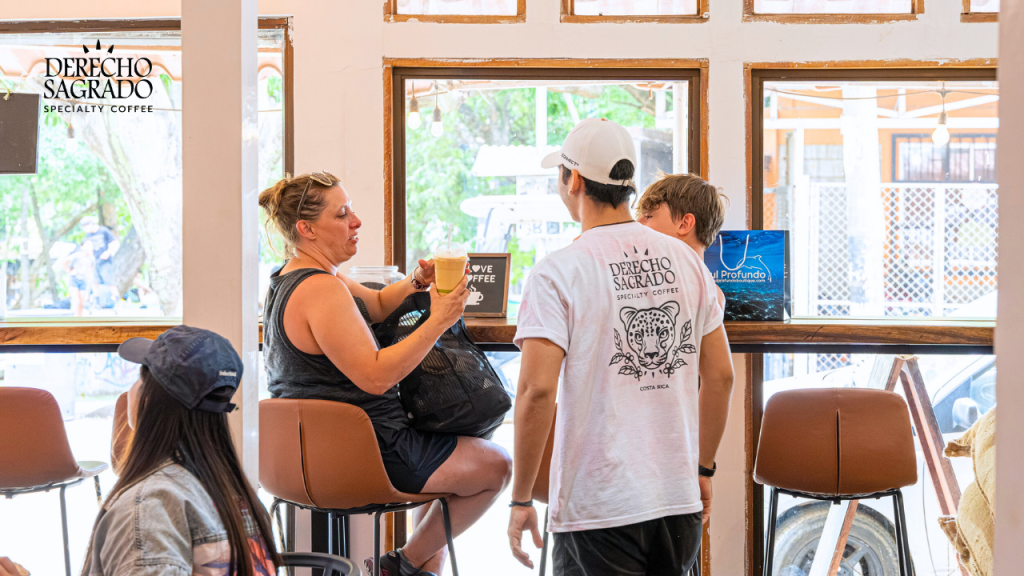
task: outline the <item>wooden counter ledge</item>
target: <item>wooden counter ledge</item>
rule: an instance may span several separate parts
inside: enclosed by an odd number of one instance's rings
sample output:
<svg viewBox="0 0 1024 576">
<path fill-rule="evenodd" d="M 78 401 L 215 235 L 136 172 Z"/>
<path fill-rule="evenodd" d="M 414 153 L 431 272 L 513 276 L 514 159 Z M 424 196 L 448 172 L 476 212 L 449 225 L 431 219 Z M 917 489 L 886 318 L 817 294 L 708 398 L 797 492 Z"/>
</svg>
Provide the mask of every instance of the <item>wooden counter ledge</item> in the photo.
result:
<svg viewBox="0 0 1024 576">
<path fill-rule="evenodd" d="M 928 345 L 993 346 L 995 323 L 990 320 L 971 320 L 951 319 L 890 321 L 875 320 L 799 319 L 787 322 L 726 322 L 726 328 L 731 344 L 893 344 Z M 118 344 L 134 336 L 154 338 L 176 323 L 149 320 L 124 322 L 70 322 L 66 319 L 42 321 L 0 322 L 0 345 L 21 345 L 25 346 Z M 475 342 L 512 344 L 516 328 L 515 319 L 497 318 L 470 318 L 465 320 Z"/>
</svg>

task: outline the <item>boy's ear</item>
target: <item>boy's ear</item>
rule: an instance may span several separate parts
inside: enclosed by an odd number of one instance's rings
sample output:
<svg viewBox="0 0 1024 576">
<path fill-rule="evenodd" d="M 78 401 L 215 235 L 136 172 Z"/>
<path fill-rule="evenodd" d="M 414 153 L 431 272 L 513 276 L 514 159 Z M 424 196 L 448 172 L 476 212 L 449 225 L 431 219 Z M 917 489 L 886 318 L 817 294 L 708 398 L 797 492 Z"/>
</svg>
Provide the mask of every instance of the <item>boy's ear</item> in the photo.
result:
<svg viewBox="0 0 1024 576">
<path fill-rule="evenodd" d="M 696 222 L 695 217 L 692 213 L 688 213 L 683 216 L 678 225 L 679 235 L 681 236 L 685 236 L 690 233 L 695 229 Z"/>
</svg>

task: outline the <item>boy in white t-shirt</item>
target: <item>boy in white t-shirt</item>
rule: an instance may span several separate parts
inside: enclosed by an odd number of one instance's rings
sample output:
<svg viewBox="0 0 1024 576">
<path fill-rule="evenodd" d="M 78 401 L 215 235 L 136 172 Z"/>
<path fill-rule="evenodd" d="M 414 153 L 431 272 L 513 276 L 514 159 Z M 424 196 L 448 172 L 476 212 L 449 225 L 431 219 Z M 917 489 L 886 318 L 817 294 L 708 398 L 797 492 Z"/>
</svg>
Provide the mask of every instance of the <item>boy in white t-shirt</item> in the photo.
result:
<svg viewBox="0 0 1024 576">
<path fill-rule="evenodd" d="M 554 413 L 556 394 L 560 397 L 550 475 L 549 528 L 554 534 L 553 564 L 555 576 L 635 575 L 682 576 L 694 562 L 702 536 L 702 510 L 711 503 L 709 482 L 703 500 L 697 472 L 710 477 L 728 413 L 733 373 L 716 286 L 697 254 L 684 243 L 634 222 L 627 199 L 636 191 L 632 179 L 636 163 L 633 142 L 625 128 L 604 119 L 588 119 L 575 126 L 560 150 L 544 159 L 544 167 L 559 166 L 558 191 L 574 219 L 582 223 L 583 233 L 572 245 L 548 255 L 532 269 L 524 292 L 515 342 L 523 352 L 515 417 L 515 464 L 509 536 L 513 553 L 525 566 L 533 565 L 521 548 L 522 532 L 531 530 L 536 546 L 542 546 L 537 519 L 530 497 Z"/>
</svg>

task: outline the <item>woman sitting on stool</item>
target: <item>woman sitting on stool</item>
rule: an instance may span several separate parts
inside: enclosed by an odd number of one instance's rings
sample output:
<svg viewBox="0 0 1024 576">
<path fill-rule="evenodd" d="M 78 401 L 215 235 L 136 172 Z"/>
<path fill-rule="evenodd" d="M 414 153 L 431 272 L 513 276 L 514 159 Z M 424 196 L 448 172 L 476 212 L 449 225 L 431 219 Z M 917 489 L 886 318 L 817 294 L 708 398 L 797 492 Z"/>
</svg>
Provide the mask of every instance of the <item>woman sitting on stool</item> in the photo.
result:
<svg viewBox="0 0 1024 576">
<path fill-rule="evenodd" d="M 353 211 L 351 199 L 335 176 L 322 172 L 282 180 L 260 194 L 259 203 L 285 242 L 290 260 L 272 276 L 265 303 L 263 348 L 269 388 L 274 398 L 335 400 L 363 408 L 373 424 L 385 469 L 394 488 L 407 493 L 451 493 L 449 500 L 453 534 L 461 534 L 485 513 L 510 480 L 511 460 L 503 448 L 482 439 L 423 432 L 412 429 L 398 398 L 397 384 L 421 363 L 438 338 L 462 316 L 468 297 L 467 278 L 453 291 L 441 298 L 435 289 L 433 263 L 425 261 L 408 277 L 379 291 L 367 288 L 338 272 L 338 266 L 357 255 L 360 221 Z M 440 573 L 445 559 L 446 540 L 439 503 L 417 509 L 418 527 L 404 548 L 381 557 L 381 574 L 388 576 Z M 403 341 L 380 350 L 368 324 L 384 320 L 408 295 L 429 285 L 431 296 L 430 318 Z"/>
<path fill-rule="evenodd" d="M 269 516 L 241 470 L 228 427 L 227 414 L 236 407 L 230 401 L 242 377 L 242 361 L 228 340 L 210 331 L 178 325 L 161 334 L 155 341 L 139 337 L 127 340 L 117 350 L 122 358 L 141 365 L 139 379 L 128 392 L 128 423 L 135 432 L 119 478 L 97 517 L 82 576 L 146 576 L 169 575 L 249 576 L 275 574 L 281 560 L 274 547 Z"/>
</svg>

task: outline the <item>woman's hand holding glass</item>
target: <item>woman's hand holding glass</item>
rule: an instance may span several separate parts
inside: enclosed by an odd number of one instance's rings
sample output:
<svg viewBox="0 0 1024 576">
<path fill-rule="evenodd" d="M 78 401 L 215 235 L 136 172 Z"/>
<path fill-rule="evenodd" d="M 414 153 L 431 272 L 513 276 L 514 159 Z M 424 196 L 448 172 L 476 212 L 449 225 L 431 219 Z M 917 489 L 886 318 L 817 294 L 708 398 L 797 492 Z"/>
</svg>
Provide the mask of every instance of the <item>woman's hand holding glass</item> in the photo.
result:
<svg viewBox="0 0 1024 576">
<path fill-rule="evenodd" d="M 413 273 L 415 278 L 421 283 L 425 285 L 434 284 L 436 279 L 434 262 L 433 259 L 428 260 L 420 259 L 418 262 L 418 268 Z"/>
<path fill-rule="evenodd" d="M 430 311 L 430 320 L 438 323 L 438 325 L 446 329 L 455 324 L 462 316 L 466 307 L 470 292 L 467 287 L 469 279 L 468 273 L 453 291 L 444 295 L 438 294 L 436 283 L 430 285 L 431 306 Z"/>
</svg>

